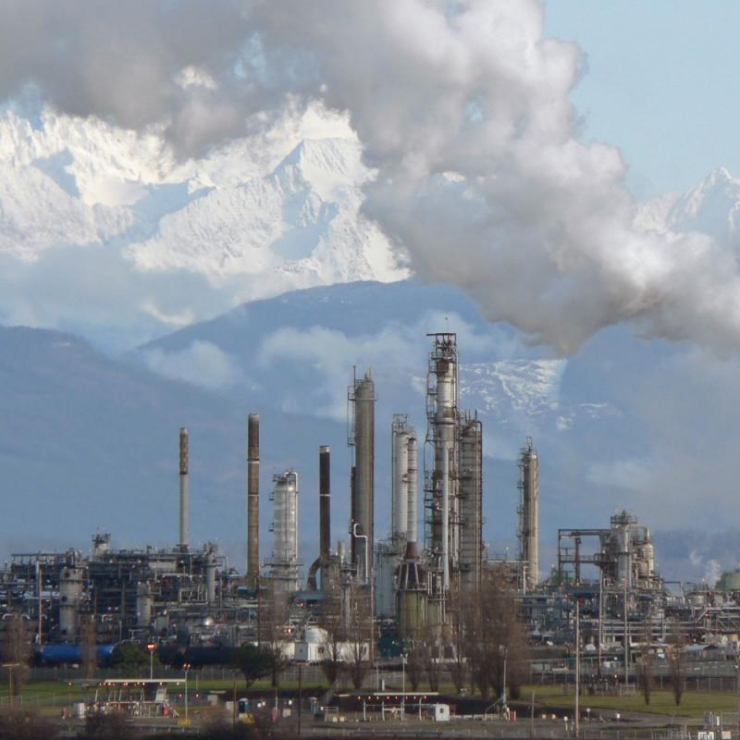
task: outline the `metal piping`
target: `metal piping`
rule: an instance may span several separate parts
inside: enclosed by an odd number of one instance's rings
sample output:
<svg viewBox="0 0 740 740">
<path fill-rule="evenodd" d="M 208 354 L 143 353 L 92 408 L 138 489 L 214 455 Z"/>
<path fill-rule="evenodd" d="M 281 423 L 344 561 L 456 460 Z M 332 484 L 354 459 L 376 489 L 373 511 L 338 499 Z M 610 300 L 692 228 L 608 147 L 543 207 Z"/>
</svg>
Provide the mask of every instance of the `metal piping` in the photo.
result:
<svg viewBox="0 0 740 740">
<path fill-rule="evenodd" d="M 248 419 L 247 476 L 247 575 L 247 585 L 255 589 L 258 585 L 259 571 L 259 468 L 260 464 L 259 453 L 259 425 L 260 419 L 258 414 L 249 414 Z"/>
</svg>

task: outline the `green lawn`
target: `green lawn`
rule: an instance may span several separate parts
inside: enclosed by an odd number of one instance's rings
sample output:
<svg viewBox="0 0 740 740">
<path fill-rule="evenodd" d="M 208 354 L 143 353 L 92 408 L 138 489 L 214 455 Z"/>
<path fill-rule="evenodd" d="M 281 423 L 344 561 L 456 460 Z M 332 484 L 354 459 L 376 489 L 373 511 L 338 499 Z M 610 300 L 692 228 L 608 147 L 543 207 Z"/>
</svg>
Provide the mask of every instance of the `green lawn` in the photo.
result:
<svg viewBox="0 0 740 740">
<path fill-rule="evenodd" d="M 734 691 L 699 691 L 691 690 L 684 692 L 680 706 L 676 706 L 672 692 L 668 690 L 653 690 L 650 705 L 646 705 L 642 693 L 638 691 L 633 696 L 589 695 L 582 694 L 579 705 L 584 712 L 588 707 L 596 712 L 645 712 L 683 719 L 702 720 L 707 711 L 733 713 L 737 711 L 737 697 Z M 62 707 L 84 700 L 85 691 L 79 682 L 56 681 L 37 681 L 26 684 L 23 688 L 21 697 L 14 699 L 17 705 L 36 706 L 45 713 L 54 714 L 61 711 Z M 549 708 L 562 707 L 572 708 L 574 704 L 573 687 L 564 695 L 562 685 L 530 685 L 522 688 L 520 702 L 528 706 L 534 691 L 535 711 L 536 715 Z M 203 696 L 212 691 L 231 693 L 234 685 L 233 679 L 198 680 L 198 682 L 198 693 Z M 303 681 L 303 696 L 320 695 L 326 689 L 325 685 L 310 683 Z M 8 685 L 0 682 L 0 707 L 8 706 Z M 249 690 L 253 692 L 272 690 L 267 679 L 255 683 Z M 191 676 L 188 685 L 191 701 L 195 701 L 196 683 Z M 283 680 L 280 689 L 297 689 L 297 682 Z M 238 693 L 243 694 L 245 687 L 243 679 L 237 678 L 236 687 Z M 454 693 L 451 687 L 443 686 L 440 691 Z M 181 700 L 173 696 L 173 703 L 180 704 Z"/>
<path fill-rule="evenodd" d="M 673 694 L 670 690 L 652 690 L 650 704 L 646 706 L 643 694 L 638 691 L 632 696 L 594 695 L 596 696 L 580 695 L 580 709 L 606 710 L 613 712 L 645 712 L 684 718 L 703 719 L 706 712 L 737 712 L 737 697 L 734 691 L 715 692 L 703 691 L 684 691 L 680 705 L 676 706 Z M 537 686 L 524 687 L 521 696 L 523 701 L 529 701 L 534 690 L 536 707 L 549 706 L 560 706 L 573 707 L 575 699 L 572 686 L 569 694 L 563 694 L 561 686 Z"/>
</svg>

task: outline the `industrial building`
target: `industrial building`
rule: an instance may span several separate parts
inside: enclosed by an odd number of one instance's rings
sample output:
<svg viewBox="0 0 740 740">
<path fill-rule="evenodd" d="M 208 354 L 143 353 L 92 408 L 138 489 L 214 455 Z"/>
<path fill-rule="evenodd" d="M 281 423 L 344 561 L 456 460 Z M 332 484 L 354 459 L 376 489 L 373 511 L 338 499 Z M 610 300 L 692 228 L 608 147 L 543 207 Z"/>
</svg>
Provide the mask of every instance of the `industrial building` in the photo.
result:
<svg viewBox="0 0 740 740">
<path fill-rule="evenodd" d="M 391 440 L 391 491 L 375 491 L 376 391 L 372 370 L 353 378 L 348 391 L 348 443 L 352 463 L 350 480 L 339 485 L 350 494 L 350 521 L 340 524 L 350 546 L 331 549 L 331 449 L 320 445 L 318 549 L 305 577 L 298 549 L 300 515 L 299 471 L 289 469 L 274 475 L 269 497 L 273 514 L 269 549 L 260 538 L 260 415 L 251 412 L 247 420 L 245 521 L 246 557 L 244 574 L 229 567 L 213 543 L 194 548 L 189 541 L 189 434 L 184 426 L 179 433 L 179 541 L 170 548 L 114 549 L 110 533 L 95 534 L 90 553 L 15 553 L 0 574 L 0 611 L 23 614 L 39 661 L 50 663 L 68 661 L 82 654 L 68 649 L 90 639 L 82 624 L 93 624 L 96 645 L 109 646 L 124 640 L 156 641 L 163 653 L 182 656 L 185 648 L 203 662 L 247 641 L 281 643 L 286 654 L 324 654 L 315 638 L 334 631 L 346 654 L 349 636 L 358 633 L 371 662 L 380 634 L 391 632 L 405 645 L 421 640 L 444 642 L 458 604 L 480 593 L 484 576 L 492 573 L 514 591 L 532 635 L 561 640 L 572 638 L 574 597 L 582 604 L 582 615 L 600 649 L 627 649 L 635 639 L 635 619 L 658 641 L 675 628 L 697 640 L 710 635 L 735 640 L 740 633 L 740 589 L 731 577 L 725 595 L 670 594 L 655 568 L 655 552 L 649 530 L 628 512 L 615 513 L 606 529 L 558 529 L 557 567 L 544 579 L 540 570 L 540 460 L 532 438 L 527 438 L 518 456 L 519 479 L 508 484 L 519 489 L 518 557 L 500 564 L 485 555 L 483 540 L 483 499 L 492 489 L 483 477 L 483 425 L 475 412 L 459 409 L 460 366 L 455 333 L 431 333 L 426 386 L 426 429 L 422 444 L 408 413 L 395 413 L 386 428 Z M 377 539 L 374 510 L 380 497 L 391 510 L 390 532 Z M 261 561 L 261 545 L 270 555 Z"/>
</svg>

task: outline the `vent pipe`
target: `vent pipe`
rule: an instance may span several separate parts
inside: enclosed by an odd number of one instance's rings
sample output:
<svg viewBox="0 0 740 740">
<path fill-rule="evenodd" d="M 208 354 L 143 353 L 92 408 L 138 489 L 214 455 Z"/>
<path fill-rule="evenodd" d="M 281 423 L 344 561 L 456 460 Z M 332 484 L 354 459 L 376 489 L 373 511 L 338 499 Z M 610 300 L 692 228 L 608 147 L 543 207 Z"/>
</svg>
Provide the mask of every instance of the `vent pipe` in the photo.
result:
<svg viewBox="0 0 740 740">
<path fill-rule="evenodd" d="M 188 483 L 189 463 L 189 437 L 187 428 L 183 427 L 180 429 L 179 444 L 180 499 L 179 534 L 179 545 L 181 550 L 187 550 L 189 543 L 189 487 Z"/>
<path fill-rule="evenodd" d="M 248 468 L 247 525 L 247 586 L 254 588 L 258 587 L 259 571 L 259 414 L 248 414 L 248 435 L 247 464 Z"/>
</svg>

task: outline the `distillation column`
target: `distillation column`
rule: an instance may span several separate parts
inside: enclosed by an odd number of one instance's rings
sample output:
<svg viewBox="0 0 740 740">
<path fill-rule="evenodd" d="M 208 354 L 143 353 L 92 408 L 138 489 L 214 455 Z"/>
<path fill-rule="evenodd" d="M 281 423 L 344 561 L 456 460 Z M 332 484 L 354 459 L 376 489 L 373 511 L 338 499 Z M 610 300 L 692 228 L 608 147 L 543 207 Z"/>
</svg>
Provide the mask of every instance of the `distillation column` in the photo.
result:
<svg viewBox="0 0 740 740">
<path fill-rule="evenodd" d="M 289 469 L 286 473 L 273 475 L 274 489 L 272 495 L 274 511 L 272 527 L 274 538 L 272 557 L 269 562 L 270 573 L 275 593 L 286 594 L 298 590 L 299 583 L 298 534 L 298 473 Z"/>
<path fill-rule="evenodd" d="M 458 414 L 458 360 L 455 333 L 438 333 L 429 335 L 435 340 L 429 361 L 427 389 L 427 408 L 428 428 L 426 442 L 433 448 L 433 469 L 425 472 L 425 505 L 427 512 L 427 545 L 430 557 L 436 571 L 436 581 L 432 589 L 443 597 L 450 589 L 450 573 L 458 568 L 459 548 L 459 510 L 457 465 L 458 459 L 457 436 Z"/>
<path fill-rule="evenodd" d="M 372 577 L 372 567 L 374 555 L 374 436 L 375 388 L 371 373 L 369 370 L 362 379 L 355 379 L 349 395 L 353 417 L 348 443 L 354 450 L 351 504 L 351 522 L 350 529 L 352 548 L 352 562 L 356 568 L 358 582 L 370 585 Z"/>
<path fill-rule="evenodd" d="M 259 455 L 259 427 L 260 419 L 258 414 L 249 414 L 248 418 L 247 481 L 247 569 L 246 578 L 247 586 L 251 588 L 257 588 L 259 579 L 259 468 L 260 464 Z"/>
<path fill-rule="evenodd" d="M 400 545 L 406 540 L 408 527 L 408 493 L 409 461 L 409 432 L 407 420 L 407 416 L 402 414 L 394 414 L 392 426 L 392 538 L 394 542 Z"/>
<path fill-rule="evenodd" d="M 459 483 L 461 524 L 460 529 L 460 558 L 461 588 L 468 593 L 478 593 L 481 583 L 482 557 L 483 544 L 482 537 L 482 458 L 482 424 L 479 419 L 466 413 L 460 433 L 460 479 Z"/>
<path fill-rule="evenodd" d="M 522 581 L 525 589 L 529 590 L 538 584 L 539 578 L 539 464 L 537 452 L 533 444 L 532 438 L 527 438 L 527 442 L 520 452 L 519 460 L 520 476 L 519 487 L 521 496 L 520 515 L 520 560 L 525 570 Z"/>
</svg>

